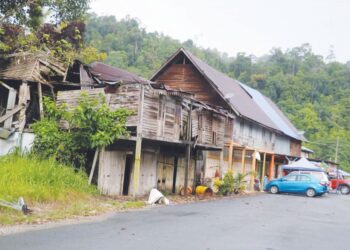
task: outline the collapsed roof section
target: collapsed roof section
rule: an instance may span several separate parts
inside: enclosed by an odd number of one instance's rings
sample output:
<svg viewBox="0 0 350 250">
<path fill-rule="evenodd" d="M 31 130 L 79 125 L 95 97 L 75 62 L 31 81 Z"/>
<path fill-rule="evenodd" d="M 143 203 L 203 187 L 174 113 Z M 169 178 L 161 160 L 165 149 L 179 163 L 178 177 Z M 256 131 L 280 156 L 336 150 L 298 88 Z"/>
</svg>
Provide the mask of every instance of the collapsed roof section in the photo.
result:
<svg viewBox="0 0 350 250">
<path fill-rule="evenodd" d="M 28 52 L 24 52 L 20 53 L 14 54 L 0 60 L 0 79 L 7 80 L 16 80 L 32 82 L 39 82 L 44 84 L 48 84 L 53 81 L 63 81 L 65 77 L 66 73 L 67 65 L 64 64 L 53 58 L 50 54 L 43 52 L 32 53 Z"/>
</svg>

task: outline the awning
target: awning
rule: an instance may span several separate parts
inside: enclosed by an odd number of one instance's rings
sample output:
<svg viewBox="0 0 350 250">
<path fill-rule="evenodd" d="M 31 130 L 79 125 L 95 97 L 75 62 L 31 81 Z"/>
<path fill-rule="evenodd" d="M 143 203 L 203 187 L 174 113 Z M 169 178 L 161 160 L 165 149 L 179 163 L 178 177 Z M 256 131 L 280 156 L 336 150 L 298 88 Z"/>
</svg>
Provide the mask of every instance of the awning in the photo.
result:
<svg viewBox="0 0 350 250">
<path fill-rule="evenodd" d="M 282 169 L 285 170 L 290 170 L 299 171 L 297 170 L 304 171 L 325 171 L 321 168 L 316 166 L 305 158 L 303 157 L 296 161 L 288 165 L 282 165 Z"/>
</svg>

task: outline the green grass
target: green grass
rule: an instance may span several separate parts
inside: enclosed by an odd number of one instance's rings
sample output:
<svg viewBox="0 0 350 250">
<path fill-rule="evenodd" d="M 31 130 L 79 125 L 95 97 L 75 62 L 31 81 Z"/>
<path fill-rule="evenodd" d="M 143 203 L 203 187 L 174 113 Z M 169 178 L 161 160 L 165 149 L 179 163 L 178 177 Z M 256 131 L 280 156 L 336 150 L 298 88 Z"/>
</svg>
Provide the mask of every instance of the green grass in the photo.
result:
<svg viewBox="0 0 350 250">
<path fill-rule="evenodd" d="M 14 153 L 0 158 L 0 199 L 4 199 L 8 201 L 17 201 L 19 197 L 23 197 L 28 203 L 38 202 L 42 203 L 51 202 L 69 202 L 83 199 L 97 193 L 96 188 L 88 185 L 86 174 L 82 171 L 76 171 L 71 167 L 62 165 L 53 160 L 40 159 L 32 155 L 23 156 Z"/>
<path fill-rule="evenodd" d="M 115 211 L 132 209 L 144 207 L 145 203 L 141 201 L 129 201 L 123 200 L 119 201 L 106 197 L 100 195 L 95 186 L 88 185 L 88 179 L 86 174 L 82 171 L 76 171 L 71 167 L 60 164 L 53 160 L 40 159 L 32 155 L 28 155 L 22 156 L 15 153 L 0 158 L 0 199 L 16 203 L 19 197 L 23 197 L 28 205 L 34 212 L 30 215 L 23 215 L 22 211 L 18 211 L 8 208 L 0 207 L 0 225 L 8 225 L 28 223 L 41 223 L 49 221 L 59 220 L 79 216 L 87 216 L 96 215 L 108 211 Z"/>
</svg>

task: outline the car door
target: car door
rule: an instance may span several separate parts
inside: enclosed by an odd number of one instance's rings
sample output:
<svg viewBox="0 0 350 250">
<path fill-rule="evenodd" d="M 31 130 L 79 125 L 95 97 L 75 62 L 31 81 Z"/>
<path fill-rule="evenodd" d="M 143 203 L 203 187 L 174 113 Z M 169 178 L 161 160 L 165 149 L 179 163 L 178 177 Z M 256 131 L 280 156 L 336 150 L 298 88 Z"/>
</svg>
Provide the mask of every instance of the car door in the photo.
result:
<svg viewBox="0 0 350 250">
<path fill-rule="evenodd" d="M 296 192 L 297 186 L 296 175 L 288 175 L 284 177 L 283 177 L 281 182 L 280 183 L 280 188 L 279 188 L 281 192 Z"/>
<path fill-rule="evenodd" d="M 304 193 L 310 185 L 311 179 L 309 176 L 305 175 L 301 175 L 297 176 L 297 181 L 296 190 L 297 192 Z"/>
</svg>

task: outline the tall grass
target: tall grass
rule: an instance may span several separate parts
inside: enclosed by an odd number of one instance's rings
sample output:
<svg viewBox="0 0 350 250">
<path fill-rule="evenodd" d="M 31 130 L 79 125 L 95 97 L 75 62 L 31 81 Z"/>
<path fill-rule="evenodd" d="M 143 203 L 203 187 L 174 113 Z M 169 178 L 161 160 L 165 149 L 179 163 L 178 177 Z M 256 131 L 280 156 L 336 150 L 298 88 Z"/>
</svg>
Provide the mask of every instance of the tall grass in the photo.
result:
<svg viewBox="0 0 350 250">
<path fill-rule="evenodd" d="M 71 167 L 62 165 L 53 160 L 47 159 L 40 159 L 33 155 L 21 155 L 17 153 L 14 153 L 0 158 L 0 199 L 3 199 L 15 201 L 22 196 L 26 201 L 33 202 L 65 202 L 74 201 L 87 198 L 93 194 L 97 193 L 96 188 L 88 185 L 86 174 L 82 171 L 76 171 Z"/>
</svg>

